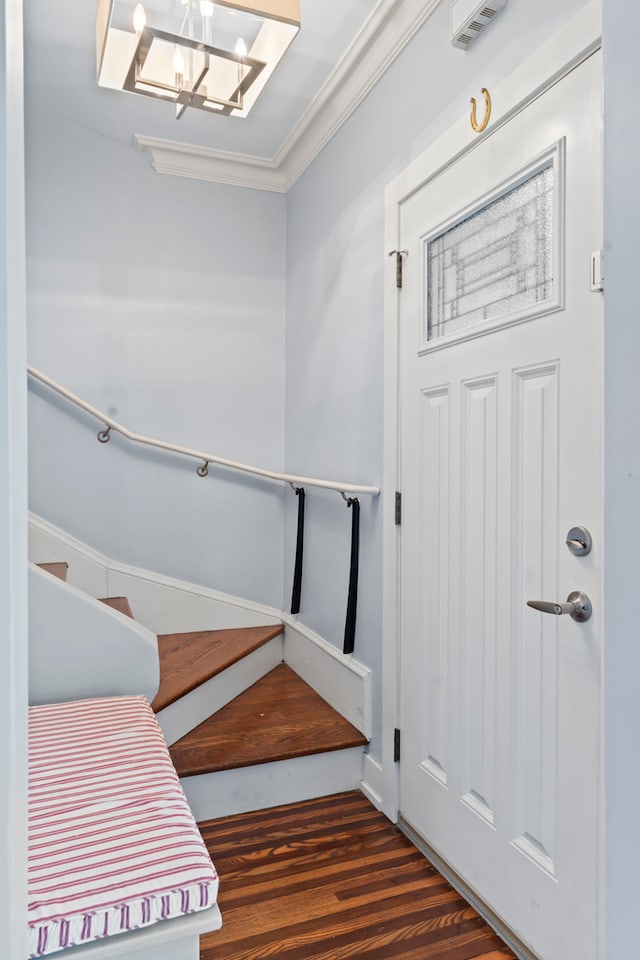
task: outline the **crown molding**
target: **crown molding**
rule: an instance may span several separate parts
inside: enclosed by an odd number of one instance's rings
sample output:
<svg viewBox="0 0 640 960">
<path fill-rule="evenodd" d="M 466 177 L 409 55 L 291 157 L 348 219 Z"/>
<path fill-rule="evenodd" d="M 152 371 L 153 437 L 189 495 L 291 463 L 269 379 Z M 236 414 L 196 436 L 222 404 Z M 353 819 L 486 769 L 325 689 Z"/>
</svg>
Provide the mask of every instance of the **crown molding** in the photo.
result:
<svg viewBox="0 0 640 960">
<path fill-rule="evenodd" d="M 133 144 L 137 149 L 150 151 L 152 158 L 152 166 L 159 173 L 210 181 L 282 193 L 287 191 L 286 174 L 280 169 L 274 160 L 212 149 L 175 141 L 154 138 L 134 133 Z"/>
<path fill-rule="evenodd" d="M 337 66 L 275 157 L 278 168 L 286 170 L 288 190 L 364 99 L 421 27 L 444 0 L 381 0 L 345 56 Z"/>
<path fill-rule="evenodd" d="M 313 160 L 358 106 L 428 18 L 444 0 L 380 0 L 346 53 L 274 157 L 269 158 L 229 152 L 135 134 L 132 142 L 137 148 L 151 152 L 153 168 L 160 173 L 276 192 L 286 193 Z"/>
</svg>

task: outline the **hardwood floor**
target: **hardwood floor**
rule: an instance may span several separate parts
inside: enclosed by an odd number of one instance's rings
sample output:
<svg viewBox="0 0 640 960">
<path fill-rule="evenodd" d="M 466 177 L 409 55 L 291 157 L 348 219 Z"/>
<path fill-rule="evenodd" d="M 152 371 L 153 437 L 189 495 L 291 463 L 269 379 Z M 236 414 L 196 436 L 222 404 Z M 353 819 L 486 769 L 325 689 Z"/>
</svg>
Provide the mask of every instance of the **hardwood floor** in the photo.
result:
<svg viewBox="0 0 640 960">
<path fill-rule="evenodd" d="M 223 929 L 201 938 L 201 960 L 399 960 L 515 960 L 513 953 L 401 833 L 357 791 L 198 824 L 220 876 L 219 903 L 223 918 Z"/>
</svg>

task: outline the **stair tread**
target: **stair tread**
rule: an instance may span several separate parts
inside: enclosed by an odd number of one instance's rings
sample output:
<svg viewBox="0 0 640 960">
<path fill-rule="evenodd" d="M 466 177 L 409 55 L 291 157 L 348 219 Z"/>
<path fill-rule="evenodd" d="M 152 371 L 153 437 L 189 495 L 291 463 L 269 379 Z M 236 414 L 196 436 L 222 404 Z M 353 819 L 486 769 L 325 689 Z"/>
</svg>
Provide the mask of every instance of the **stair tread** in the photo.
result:
<svg viewBox="0 0 640 960">
<path fill-rule="evenodd" d="M 100 601 L 106 605 L 133 619 L 134 618 L 128 599 L 125 597 L 109 597 L 105 598 L 99 598 Z"/>
<path fill-rule="evenodd" d="M 37 566 L 54 576 L 64 581 L 67 581 L 68 563 L 66 562 L 49 562 L 45 563 L 38 563 Z"/>
<path fill-rule="evenodd" d="M 285 664 L 281 664 L 243 693 L 171 746 L 170 753 L 179 776 L 184 777 L 365 745 L 367 741 L 363 734 L 338 713 Z"/>
<path fill-rule="evenodd" d="M 160 684 L 158 692 L 151 706 L 157 712 L 165 708 L 283 632 L 283 624 L 274 625 L 170 634 L 158 636 L 158 647 L 160 663 Z"/>
</svg>

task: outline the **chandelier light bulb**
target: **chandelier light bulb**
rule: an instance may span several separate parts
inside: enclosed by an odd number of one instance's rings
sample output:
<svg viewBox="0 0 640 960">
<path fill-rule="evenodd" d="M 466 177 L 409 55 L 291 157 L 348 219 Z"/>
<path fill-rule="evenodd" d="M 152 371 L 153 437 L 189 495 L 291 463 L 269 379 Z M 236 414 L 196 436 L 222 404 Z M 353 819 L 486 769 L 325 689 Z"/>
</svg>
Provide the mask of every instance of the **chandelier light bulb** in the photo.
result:
<svg viewBox="0 0 640 960">
<path fill-rule="evenodd" d="M 138 34 L 142 32 L 146 25 L 146 16 L 144 8 L 142 4 L 138 3 L 134 11 L 133 20 L 134 31 Z"/>
<path fill-rule="evenodd" d="M 173 59 L 173 65 L 174 71 L 177 76 L 181 76 L 184 75 L 185 67 L 185 63 L 183 55 L 181 50 L 177 47 L 176 48 Z"/>
<path fill-rule="evenodd" d="M 237 56 L 244 59 L 247 55 L 247 49 L 245 41 L 241 38 L 239 38 L 236 44 L 235 48 L 235 52 Z"/>
</svg>

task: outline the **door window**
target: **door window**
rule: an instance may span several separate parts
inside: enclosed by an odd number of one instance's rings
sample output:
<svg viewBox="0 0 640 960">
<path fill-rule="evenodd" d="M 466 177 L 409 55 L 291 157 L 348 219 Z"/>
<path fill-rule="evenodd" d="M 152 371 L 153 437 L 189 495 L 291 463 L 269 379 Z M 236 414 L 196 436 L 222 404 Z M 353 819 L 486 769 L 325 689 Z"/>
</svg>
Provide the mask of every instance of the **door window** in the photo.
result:
<svg viewBox="0 0 640 960">
<path fill-rule="evenodd" d="M 517 313 L 522 320 L 523 311 L 538 315 L 540 306 L 554 300 L 554 286 L 557 282 L 555 249 L 558 241 L 555 235 L 556 173 L 554 160 L 550 159 L 542 167 L 451 226 L 424 242 L 426 291 L 426 341 L 460 333 L 475 325 L 512 316 Z"/>
</svg>

